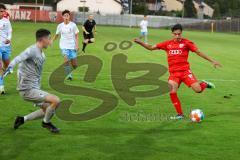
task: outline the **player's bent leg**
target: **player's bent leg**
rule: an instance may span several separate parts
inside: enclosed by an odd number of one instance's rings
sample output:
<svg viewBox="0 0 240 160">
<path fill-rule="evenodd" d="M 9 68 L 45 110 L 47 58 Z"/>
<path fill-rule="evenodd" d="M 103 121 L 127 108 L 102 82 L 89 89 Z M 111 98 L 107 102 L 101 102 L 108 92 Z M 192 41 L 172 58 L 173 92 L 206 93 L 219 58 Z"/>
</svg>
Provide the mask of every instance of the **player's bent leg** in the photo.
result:
<svg viewBox="0 0 240 160">
<path fill-rule="evenodd" d="M 3 62 L 1 69 L 2 67 L 1 71 L 2 69 L 2 73 L 4 73 L 10 63 L 10 59 L 4 59 Z M 5 94 L 4 84 L 4 80 L 3 77 L 1 81 L 0 79 L 0 94 Z"/>
<path fill-rule="evenodd" d="M 207 87 L 204 87 L 202 88 L 199 83 L 200 82 L 196 82 L 192 84 L 191 87 L 192 88 L 194 92 L 199 93 L 200 93 Z"/>
<path fill-rule="evenodd" d="M 0 68 L 0 95 L 5 94 L 4 84 L 4 80 L 2 76 L 4 72 L 4 69 L 6 69 L 10 62 L 11 48 L 12 47 L 8 46 L 6 47 L 1 47 L 0 50 L 0 63 L 1 61 Z"/>
<path fill-rule="evenodd" d="M 183 78 L 182 82 L 183 81 L 188 87 L 191 87 L 194 92 L 199 93 L 203 92 L 207 86 L 206 83 L 199 83 L 199 82 L 195 76 L 192 72 L 193 71 L 189 70 L 185 72 Z"/>
<path fill-rule="evenodd" d="M 200 85 L 205 83 L 207 86 L 207 88 L 212 89 L 216 88 L 215 87 L 215 85 L 211 82 L 205 81 L 207 80 L 202 80 L 202 83 L 201 81 Z"/>
<path fill-rule="evenodd" d="M 87 45 L 89 41 L 89 39 L 84 39 L 82 48 L 82 52 L 85 53 L 85 50 Z"/>
<path fill-rule="evenodd" d="M 42 127 L 47 129 L 51 132 L 54 133 L 58 133 L 60 130 L 50 122 L 52 117 L 54 116 L 55 112 L 55 111 L 59 105 L 60 104 L 60 100 L 57 96 L 53 95 L 49 95 L 45 97 L 45 101 L 46 103 L 50 103 L 50 106 L 47 107 L 46 110 L 44 118 L 43 117 Z"/>
<path fill-rule="evenodd" d="M 6 67 L 8 67 L 10 63 L 10 59 L 7 59 L 3 61 L 4 66 L 3 64 L 4 67 L 4 70 L 8 68 Z"/>
<path fill-rule="evenodd" d="M 38 110 L 33 112 L 23 117 L 20 116 L 16 117 L 14 124 L 14 129 L 17 129 L 26 122 L 29 121 L 36 120 L 44 117 L 45 114 L 44 109 L 40 109 Z"/>
<path fill-rule="evenodd" d="M 47 103 L 51 105 L 47 107 L 47 108 L 51 106 L 52 108 L 57 109 L 57 107 L 58 107 L 60 103 L 60 100 L 57 96 L 50 94 L 46 96 L 45 99 L 45 103 Z"/>
<path fill-rule="evenodd" d="M 172 80 L 169 80 L 168 83 L 170 89 L 170 93 L 176 93 L 178 89 L 179 86 L 178 83 Z"/>
<path fill-rule="evenodd" d="M 4 47 L 2 55 L 2 59 L 4 66 L 3 64 L 4 69 L 6 69 L 10 63 L 11 50 L 11 46 L 7 46 L 5 47 Z"/>
<path fill-rule="evenodd" d="M 191 86 L 193 90 L 197 93 L 199 93 L 203 92 L 206 88 L 211 88 L 209 89 L 215 88 L 215 85 L 213 83 L 205 81 L 201 81 L 203 82 L 198 83 L 200 82 L 193 83 Z"/>
<path fill-rule="evenodd" d="M 44 117 L 46 108 L 47 107 L 51 104 L 49 103 L 45 103 L 45 97 L 46 97 L 51 94 L 44 91 L 36 89 L 30 89 L 32 90 L 28 90 L 20 91 L 21 98 L 22 96 L 24 100 L 28 101 L 33 102 L 35 107 L 41 107 L 38 110 L 26 115 L 22 117 L 20 116 L 16 117 L 14 124 L 14 129 L 17 129 L 26 122 L 29 121 L 39 119 Z"/>
<path fill-rule="evenodd" d="M 5 94 L 4 85 L 4 80 L 2 76 L 4 74 L 3 67 L 3 59 L 2 61 L 3 51 L 1 47 L 0 49 L 0 95 Z"/>
<path fill-rule="evenodd" d="M 170 98 L 173 105 L 174 106 L 177 113 L 177 116 L 173 117 L 169 117 L 172 119 L 182 119 L 184 118 L 182 109 L 180 100 L 179 99 L 177 95 L 177 92 L 179 85 L 180 84 L 172 80 L 168 80 L 170 81 L 168 82 L 170 87 Z"/>
</svg>

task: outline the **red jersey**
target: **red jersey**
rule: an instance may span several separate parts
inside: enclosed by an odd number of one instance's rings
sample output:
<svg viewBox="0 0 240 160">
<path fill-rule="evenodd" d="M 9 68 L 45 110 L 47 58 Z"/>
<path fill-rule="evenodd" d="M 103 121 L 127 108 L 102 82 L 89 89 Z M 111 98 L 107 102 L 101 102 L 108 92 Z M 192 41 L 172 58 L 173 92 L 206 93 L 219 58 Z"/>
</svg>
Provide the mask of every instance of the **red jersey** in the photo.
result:
<svg viewBox="0 0 240 160">
<path fill-rule="evenodd" d="M 191 41 L 186 39 L 182 39 L 181 41 L 170 40 L 160 43 L 156 45 L 158 49 L 165 50 L 167 53 L 169 69 L 169 73 L 181 71 L 185 71 L 190 69 L 190 66 L 188 60 L 189 51 L 196 52 L 198 49 L 195 44 Z"/>
</svg>

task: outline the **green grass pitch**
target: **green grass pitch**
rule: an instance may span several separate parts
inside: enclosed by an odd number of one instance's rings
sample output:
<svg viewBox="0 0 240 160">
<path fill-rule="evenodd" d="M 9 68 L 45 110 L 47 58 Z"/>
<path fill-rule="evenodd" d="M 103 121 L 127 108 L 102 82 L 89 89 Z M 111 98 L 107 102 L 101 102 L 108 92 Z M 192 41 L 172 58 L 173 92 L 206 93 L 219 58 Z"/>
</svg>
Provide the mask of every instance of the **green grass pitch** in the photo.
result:
<svg viewBox="0 0 240 160">
<path fill-rule="evenodd" d="M 118 44 L 124 40 L 131 40 L 139 35 L 139 29 L 116 27 L 105 27 L 99 26 L 95 44 L 87 46 L 87 54 L 96 56 L 103 61 L 103 67 L 99 75 L 94 83 L 87 83 L 82 81 L 87 67 L 80 67 L 74 73 L 74 81 L 69 84 L 74 85 L 85 86 L 110 93 L 116 96 L 119 101 L 117 108 L 111 112 L 99 118 L 88 121 L 78 122 L 67 122 L 56 117 L 52 120 L 61 130 L 60 135 L 52 135 L 45 129 L 41 129 L 40 120 L 29 122 L 16 131 L 11 128 L 16 115 L 24 115 L 36 109 L 32 104 L 22 100 L 16 90 L 16 68 L 13 75 L 6 78 L 6 86 L 7 94 L 0 97 L 0 160 L 24 160 L 28 159 L 39 160 L 45 159 L 58 160 L 72 159 L 77 160 L 174 160 L 208 160 L 219 159 L 235 160 L 240 158 L 240 113 L 239 98 L 240 68 L 239 63 L 240 55 L 239 48 L 240 40 L 239 35 L 189 31 L 184 31 L 184 36 L 195 42 L 201 50 L 221 62 L 225 67 L 215 70 L 210 63 L 191 53 L 189 58 L 192 69 L 198 79 L 205 79 L 214 82 L 216 86 L 216 90 L 208 90 L 201 94 L 197 94 L 182 84 L 179 94 L 186 116 L 191 108 L 199 108 L 203 110 L 206 117 L 202 123 L 191 123 L 188 119 L 181 121 L 172 121 L 165 119 L 159 120 L 145 118 L 154 113 L 159 113 L 167 116 L 175 114 L 174 109 L 170 102 L 168 94 L 162 96 L 147 98 L 137 98 L 136 106 L 129 106 L 119 97 L 113 87 L 110 76 L 112 56 L 122 52 L 128 56 L 128 62 L 135 63 L 149 62 L 167 65 L 165 52 L 161 51 L 150 52 L 134 44 L 129 50 L 122 50 L 118 48 L 111 52 L 105 52 L 104 45 L 108 42 L 114 42 Z M 47 59 L 45 64 L 42 82 L 43 89 L 57 95 L 62 99 L 74 99 L 74 105 L 70 108 L 73 113 L 85 112 L 97 106 L 101 101 L 89 97 L 65 95 L 57 92 L 50 88 L 48 81 L 50 74 L 63 62 L 57 42 L 45 52 Z M 57 24 L 33 23 L 26 23 L 14 22 L 13 27 L 13 58 L 27 47 L 34 43 L 34 34 L 37 28 L 49 28 L 54 34 Z M 170 30 L 150 29 L 149 42 L 154 44 L 171 38 Z M 133 119 L 139 113 L 146 119 Z M 131 116 L 131 120 L 122 118 L 127 114 Z M 161 79 L 166 81 L 168 76 L 167 72 Z M 140 89 L 147 89 L 151 86 L 146 86 Z M 230 94 L 233 96 L 224 98 Z"/>
</svg>

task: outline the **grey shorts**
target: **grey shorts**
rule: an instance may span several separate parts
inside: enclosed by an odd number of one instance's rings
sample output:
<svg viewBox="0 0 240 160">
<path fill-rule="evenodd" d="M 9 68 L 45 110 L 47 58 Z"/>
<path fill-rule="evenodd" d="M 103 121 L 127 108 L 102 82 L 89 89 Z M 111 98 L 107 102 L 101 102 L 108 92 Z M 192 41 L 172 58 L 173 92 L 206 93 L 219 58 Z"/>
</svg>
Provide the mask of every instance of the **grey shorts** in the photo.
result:
<svg viewBox="0 0 240 160">
<path fill-rule="evenodd" d="M 27 101 L 34 102 L 32 103 L 37 104 L 45 102 L 46 96 L 50 95 L 49 93 L 38 89 L 30 89 L 32 90 L 28 90 L 20 91 L 19 93 L 22 98 Z"/>
</svg>

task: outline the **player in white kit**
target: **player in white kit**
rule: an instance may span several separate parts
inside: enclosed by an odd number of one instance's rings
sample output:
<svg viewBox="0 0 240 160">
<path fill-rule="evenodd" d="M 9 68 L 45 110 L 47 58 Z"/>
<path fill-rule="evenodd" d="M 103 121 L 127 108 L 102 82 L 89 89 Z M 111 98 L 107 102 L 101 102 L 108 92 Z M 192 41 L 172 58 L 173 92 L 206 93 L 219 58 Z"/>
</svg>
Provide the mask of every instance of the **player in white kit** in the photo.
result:
<svg viewBox="0 0 240 160">
<path fill-rule="evenodd" d="M 5 93 L 4 86 L 4 81 L 2 77 L 4 71 L 8 66 L 10 62 L 11 49 L 11 45 L 12 31 L 11 23 L 10 23 L 9 19 L 4 17 L 6 12 L 6 8 L 4 4 L 0 4 L 0 95 Z"/>
<path fill-rule="evenodd" d="M 56 33 L 57 34 L 53 37 L 52 41 L 55 41 L 59 36 L 60 34 L 60 48 L 62 52 L 62 54 L 64 58 L 65 68 L 65 72 L 68 80 L 73 80 L 71 72 L 72 72 L 71 64 L 74 70 L 75 69 L 77 68 L 77 52 L 79 49 L 79 38 L 78 36 L 79 30 L 76 24 L 70 20 L 70 11 L 68 10 L 66 10 L 62 12 L 62 15 L 64 22 L 60 23 L 57 28 Z"/>
<path fill-rule="evenodd" d="M 144 38 L 144 42 L 147 43 L 148 43 L 148 36 L 147 38 L 148 34 L 148 22 L 147 17 L 148 16 L 144 15 L 144 19 L 140 22 L 140 27 L 141 31 L 139 39 L 140 37 L 140 39 Z"/>
</svg>

